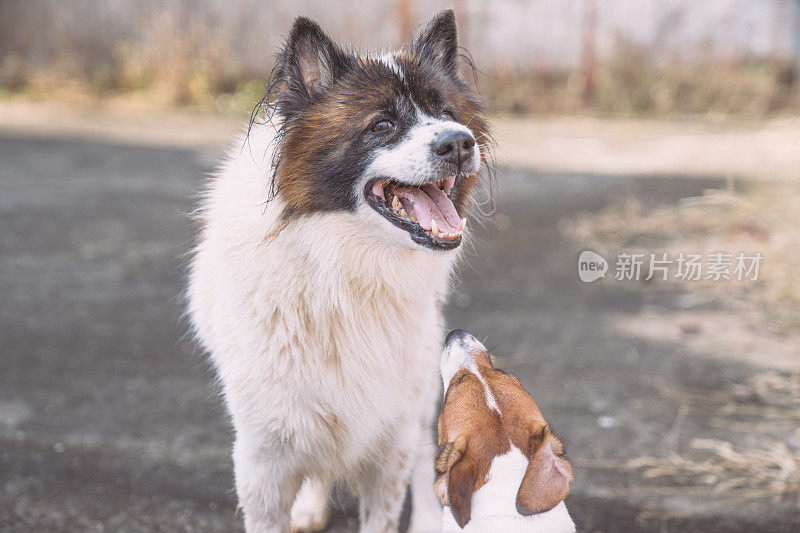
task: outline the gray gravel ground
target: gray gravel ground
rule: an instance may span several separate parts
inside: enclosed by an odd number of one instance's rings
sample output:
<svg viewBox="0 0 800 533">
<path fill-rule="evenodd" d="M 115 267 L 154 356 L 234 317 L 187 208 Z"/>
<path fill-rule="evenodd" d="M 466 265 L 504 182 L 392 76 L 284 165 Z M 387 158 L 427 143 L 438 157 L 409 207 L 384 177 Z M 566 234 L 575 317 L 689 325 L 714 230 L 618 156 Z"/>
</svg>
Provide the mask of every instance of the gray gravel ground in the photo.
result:
<svg viewBox="0 0 800 533">
<path fill-rule="evenodd" d="M 0 134 L 0 501 L 0 531 L 240 531 L 228 452 L 231 434 L 207 364 L 184 337 L 180 297 L 184 256 L 194 231 L 187 217 L 202 176 L 210 171 L 216 154 L 208 149 L 159 149 L 63 138 L 28 138 Z M 501 364 L 520 375 L 576 462 L 666 453 L 665 439 L 675 419 L 676 407 L 654 393 L 653 376 L 697 389 L 718 389 L 752 374 L 753 368 L 684 354 L 676 345 L 624 338 L 606 326 L 609 313 L 636 315 L 645 303 L 641 294 L 604 285 L 581 284 L 575 271 L 578 249 L 563 239 L 558 226 L 563 219 L 599 208 L 629 193 L 652 205 L 674 202 L 720 180 L 505 172 L 496 198 L 498 218 L 479 232 L 482 238 L 462 271 L 447 314 L 449 326 L 469 329 L 505 358 Z M 575 466 L 575 485 L 567 503 L 582 531 L 799 531 L 800 517 L 785 503 L 769 501 L 716 509 L 688 518 L 666 521 L 642 518 L 641 511 L 685 508 L 695 496 L 649 496 L 638 489 L 641 480 L 626 471 Z M 355 531 L 354 505 L 344 489 L 336 494 L 334 531 Z M 680 440 L 707 432 L 702 422 L 688 420 Z M 677 295 L 664 294 L 662 304 L 668 307 Z"/>
</svg>

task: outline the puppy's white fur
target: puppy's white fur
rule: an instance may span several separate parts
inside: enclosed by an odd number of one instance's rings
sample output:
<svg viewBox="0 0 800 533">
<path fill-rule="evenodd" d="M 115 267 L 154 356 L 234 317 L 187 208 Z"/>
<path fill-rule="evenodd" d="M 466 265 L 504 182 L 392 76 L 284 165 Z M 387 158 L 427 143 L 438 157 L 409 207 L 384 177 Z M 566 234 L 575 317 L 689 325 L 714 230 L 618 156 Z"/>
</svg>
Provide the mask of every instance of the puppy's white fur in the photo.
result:
<svg viewBox="0 0 800 533">
<path fill-rule="evenodd" d="M 457 339 L 446 346 L 442 353 L 440 365 L 440 370 L 443 382 L 444 390 L 446 391 L 453 377 L 459 370 L 464 369 L 469 370 L 483 385 L 486 402 L 488 407 L 496 412 L 501 413 L 496 400 L 483 376 L 478 370 L 474 356 L 474 352 L 479 351 L 485 351 L 485 347 L 476 339 L 470 335 L 469 336 Z"/>
<path fill-rule="evenodd" d="M 529 461 L 517 447 L 512 446 L 506 454 L 494 458 L 488 475 L 488 482 L 475 492 L 472 497 L 471 519 L 463 529 L 458 526 L 449 508 L 443 508 L 443 533 L 573 533 L 576 529 L 563 501 L 547 512 L 529 516 L 523 516 L 518 513 L 515 506 L 517 494 Z"/>
<path fill-rule="evenodd" d="M 290 508 L 304 478 L 312 478 L 314 485 L 304 492 L 317 508 L 332 480 L 348 479 L 359 493 L 362 531 L 381 533 L 395 529 L 412 463 L 419 457 L 414 473 L 412 531 L 432 531 L 441 529 L 440 508 L 433 491 L 431 427 L 437 392 L 437 360 L 442 338 L 441 305 L 444 301 L 455 252 L 432 252 L 412 243 L 407 235 L 362 202 L 356 213 L 336 212 L 308 215 L 292 220 L 278 232 L 282 207 L 280 196 L 266 203 L 274 130 L 269 126 L 254 126 L 247 142 L 239 143 L 210 185 L 200 213 L 203 230 L 192 262 L 188 294 L 191 317 L 197 336 L 216 366 L 236 432 L 234 451 L 236 485 L 248 532 L 288 531 Z M 298 504 L 308 522 L 309 505 Z"/>
<path fill-rule="evenodd" d="M 544 513 L 528 516 L 520 515 L 516 508 L 517 494 L 530 460 L 516 447 L 512 444 L 510 450 L 502 456 L 493 457 L 486 484 L 473 493 L 471 503 L 471 519 L 463 529 L 457 524 L 449 507 L 444 507 L 442 511 L 442 533 L 574 533 L 576 528 L 563 501 Z M 487 405 L 502 415 L 496 400 L 475 362 L 474 353 L 487 351 L 484 345 L 470 334 L 453 340 L 443 349 L 440 365 L 440 371 L 446 392 L 454 375 L 462 369 L 468 370 L 483 383 Z"/>
</svg>

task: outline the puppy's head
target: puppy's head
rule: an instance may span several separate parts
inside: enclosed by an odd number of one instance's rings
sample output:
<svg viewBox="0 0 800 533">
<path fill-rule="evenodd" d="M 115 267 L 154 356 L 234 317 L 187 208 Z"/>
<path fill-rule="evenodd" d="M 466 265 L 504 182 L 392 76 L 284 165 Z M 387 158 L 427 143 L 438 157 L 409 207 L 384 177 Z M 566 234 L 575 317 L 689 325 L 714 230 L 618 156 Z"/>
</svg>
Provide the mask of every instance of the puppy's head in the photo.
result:
<svg viewBox="0 0 800 533">
<path fill-rule="evenodd" d="M 325 211 L 351 212 L 353 227 L 405 246 L 444 250 L 458 248 L 465 223 L 465 211 L 490 139 L 482 107 L 460 74 L 455 18 L 452 9 L 439 13 L 410 45 L 400 51 L 375 55 L 358 55 L 335 44 L 316 23 L 306 18 L 296 18 L 274 73 L 273 102 L 280 116 L 281 136 L 277 154 L 274 185 L 285 206 L 284 219 Z"/>
<path fill-rule="evenodd" d="M 494 458 L 508 452 L 512 446 L 516 447 L 529 461 L 517 493 L 516 508 L 521 515 L 529 516 L 550 510 L 566 497 L 572 477 L 571 467 L 565 458 L 562 443 L 551 431 L 536 404 L 514 376 L 495 369 L 484 346 L 465 330 L 453 330 L 447 337 L 441 361 L 441 372 L 444 384 L 445 397 L 438 423 L 440 451 L 435 464 L 437 478 L 435 483 L 437 494 L 444 505 L 448 505 L 457 523 L 463 528 L 470 521 L 472 494 L 485 484 Z"/>
</svg>

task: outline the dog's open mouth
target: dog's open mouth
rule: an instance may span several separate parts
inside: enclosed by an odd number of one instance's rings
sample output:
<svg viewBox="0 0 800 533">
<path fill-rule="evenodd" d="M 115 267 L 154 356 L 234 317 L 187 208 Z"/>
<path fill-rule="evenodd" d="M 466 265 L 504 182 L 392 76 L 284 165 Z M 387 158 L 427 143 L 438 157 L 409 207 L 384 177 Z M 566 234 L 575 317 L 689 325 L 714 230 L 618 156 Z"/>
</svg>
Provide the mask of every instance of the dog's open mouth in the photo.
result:
<svg viewBox="0 0 800 533">
<path fill-rule="evenodd" d="M 460 217 L 450 196 L 454 188 L 456 177 L 454 176 L 435 182 L 431 182 L 417 187 L 404 184 L 388 179 L 373 179 L 366 185 L 365 196 L 369 205 L 395 225 L 407 231 L 415 242 L 437 249 L 452 249 L 459 246 L 467 218 Z"/>
</svg>

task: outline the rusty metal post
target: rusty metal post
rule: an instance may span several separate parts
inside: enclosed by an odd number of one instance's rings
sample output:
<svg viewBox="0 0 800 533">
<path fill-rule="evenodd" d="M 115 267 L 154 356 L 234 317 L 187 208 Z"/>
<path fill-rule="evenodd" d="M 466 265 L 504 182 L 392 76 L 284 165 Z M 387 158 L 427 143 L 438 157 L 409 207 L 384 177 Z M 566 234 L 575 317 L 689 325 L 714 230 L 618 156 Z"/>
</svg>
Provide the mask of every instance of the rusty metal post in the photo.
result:
<svg viewBox="0 0 800 533">
<path fill-rule="evenodd" d="M 794 32 L 794 72 L 793 79 L 795 95 L 796 99 L 800 100 L 800 0 L 796 0 Z"/>
<path fill-rule="evenodd" d="M 583 91 L 583 101 L 584 105 L 588 106 L 592 105 L 594 101 L 596 77 L 597 60 L 596 53 L 597 0 L 585 0 L 584 7 L 582 41 L 582 52 L 580 70 L 584 82 Z"/>
<path fill-rule="evenodd" d="M 398 24 L 399 44 L 401 44 L 409 41 L 414 27 L 414 0 L 397 0 L 396 9 L 397 20 Z"/>
</svg>

